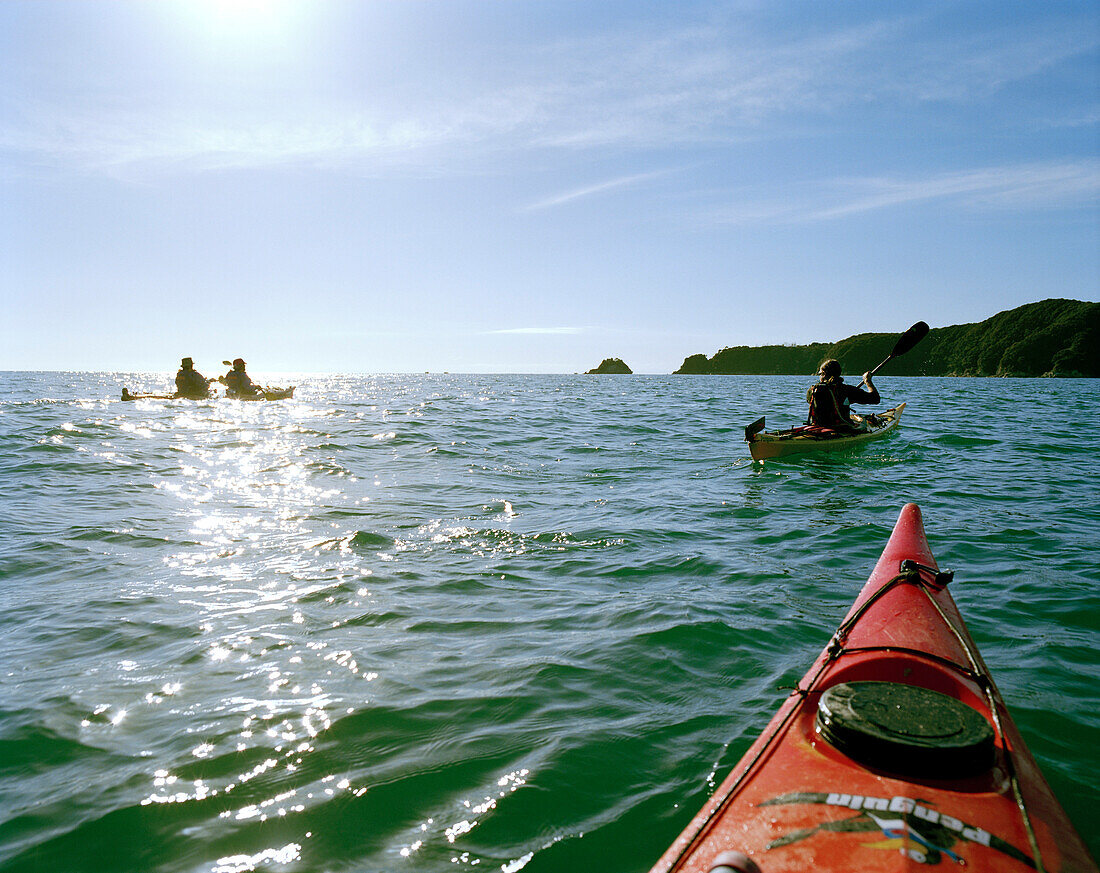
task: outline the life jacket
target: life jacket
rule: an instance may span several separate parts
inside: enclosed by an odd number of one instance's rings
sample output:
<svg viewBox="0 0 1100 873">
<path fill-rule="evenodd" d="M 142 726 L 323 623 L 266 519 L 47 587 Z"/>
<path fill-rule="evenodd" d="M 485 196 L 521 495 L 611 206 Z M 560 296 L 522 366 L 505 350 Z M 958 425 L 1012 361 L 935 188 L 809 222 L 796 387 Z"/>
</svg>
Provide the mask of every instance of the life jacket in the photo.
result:
<svg viewBox="0 0 1100 873">
<path fill-rule="evenodd" d="M 255 392 L 255 385 L 245 371 L 241 370 L 233 369 L 223 378 L 223 382 L 227 388 L 227 392 L 233 394 L 251 394 Z"/>
<path fill-rule="evenodd" d="M 182 369 L 177 373 L 176 380 L 177 393 L 184 397 L 206 397 L 209 392 L 207 380 L 199 373 L 193 369 Z"/>
<path fill-rule="evenodd" d="M 853 425 L 850 418 L 850 404 L 837 385 L 819 382 L 811 387 L 807 393 L 807 401 L 809 405 L 809 417 L 806 423 L 809 425 L 841 429 L 850 429 Z"/>
</svg>

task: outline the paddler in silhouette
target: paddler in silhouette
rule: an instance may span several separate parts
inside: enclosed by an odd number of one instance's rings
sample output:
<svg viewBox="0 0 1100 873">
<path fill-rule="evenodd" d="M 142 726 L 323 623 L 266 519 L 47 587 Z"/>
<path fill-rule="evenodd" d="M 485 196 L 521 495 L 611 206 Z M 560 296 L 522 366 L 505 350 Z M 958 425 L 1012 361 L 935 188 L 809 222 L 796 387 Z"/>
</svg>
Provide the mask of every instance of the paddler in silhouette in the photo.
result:
<svg viewBox="0 0 1100 873">
<path fill-rule="evenodd" d="M 184 357 L 181 362 L 181 367 L 176 376 L 175 380 L 177 397 L 188 399 L 202 399 L 209 396 L 209 384 L 214 379 L 208 379 L 194 369 L 193 360 L 189 357 Z"/>
<path fill-rule="evenodd" d="M 226 387 L 228 397 L 254 396 L 261 393 L 262 389 L 254 384 L 246 372 L 246 362 L 240 358 L 236 358 L 232 363 L 233 369 L 219 379 Z"/>
<path fill-rule="evenodd" d="M 879 392 L 873 384 L 871 372 L 863 374 L 862 383 L 867 389 L 844 384 L 840 363 L 835 359 L 827 359 L 820 366 L 818 371 L 819 381 L 808 390 L 807 398 L 810 408 L 807 424 L 848 432 L 861 431 L 867 429 L 862 420 L 854 421 L 851 416 L 851 403 L 878 404 L 880 400 Z"/>
</svg>

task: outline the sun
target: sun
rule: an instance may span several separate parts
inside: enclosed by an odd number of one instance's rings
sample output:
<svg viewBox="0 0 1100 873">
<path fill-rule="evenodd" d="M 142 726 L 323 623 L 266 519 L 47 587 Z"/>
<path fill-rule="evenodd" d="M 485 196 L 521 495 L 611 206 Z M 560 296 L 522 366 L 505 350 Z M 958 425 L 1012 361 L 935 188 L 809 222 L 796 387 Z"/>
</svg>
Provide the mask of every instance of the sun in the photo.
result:
<svg viewBox="0 0 1100 873">
<path fill-rule="evenodd" d="M 287 5 L 277 3 L 273 0 L 206 0 L 201 4 L 208 7 L 211 17 L 218 23 L 224 26 L 233 27 L 245 24 L 252 24 L 259 20 L 270 18 L 277 5 Z"/>
<path fill-rule="evenodd" d="M 295 15 L 303 6 L 301 0 L 184 0 L 179 6 L 193 23 L 213 36 L 236 39 L 274 36 L 286 31 Z"/>
</svg>

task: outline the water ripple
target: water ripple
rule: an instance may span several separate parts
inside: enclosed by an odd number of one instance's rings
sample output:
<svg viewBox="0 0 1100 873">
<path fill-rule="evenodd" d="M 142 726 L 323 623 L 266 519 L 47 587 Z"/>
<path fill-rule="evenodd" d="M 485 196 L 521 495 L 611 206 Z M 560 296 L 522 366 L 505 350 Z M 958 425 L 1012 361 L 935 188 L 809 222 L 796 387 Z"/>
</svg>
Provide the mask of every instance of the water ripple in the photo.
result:
<svg viewBox="0 0 1100 873">
<path fill-rule="evenodd" d="M 847 456 L 753 465 L 739 440 L 742 426 L 766 412 L 770 424 L 792 423 L 804 416 L 804 379 L 708 377 L 292 376 L 293 402 L 115 401 L 121 388 L 162 390 L 163 374 L 2 374 L 0 463 L 7 498 L 0 505 L 0 634 L 0 870 L 220 871 L 335 869 L 637 870 L 649 867 L 745 750 L 831 633 L 874 563 L 904 501 L 920 502 L 940 564 L 957 568 L 954 594 L 1023 732 L 1069 812 L 1083 827 L 1100 798 L 1088 776 L 1100 724 L 1092 702 L 1100 655 L 1095 460 L 1100 444 L 1096 381 L 883 379 L 884 400 L 911 403 L 898 433 Z"/>
</svg>

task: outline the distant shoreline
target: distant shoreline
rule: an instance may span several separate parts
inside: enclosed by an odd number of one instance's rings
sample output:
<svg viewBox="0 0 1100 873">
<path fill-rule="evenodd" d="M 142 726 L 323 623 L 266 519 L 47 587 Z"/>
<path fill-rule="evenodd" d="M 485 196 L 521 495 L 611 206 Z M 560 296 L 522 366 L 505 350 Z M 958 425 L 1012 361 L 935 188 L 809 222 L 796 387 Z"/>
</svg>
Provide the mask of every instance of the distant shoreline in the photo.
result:
<svg viewBox="0 0 1100 873">
<path fill-rule="evenodd" d="M 933 329 L 913 351 L 888 363 L 881 375 L 981 377 L 1100 377 L 1100 303 L 1058 299 L 1049 299 L 996 314 L 982 322 Z M 869 333 L 852 336 L 837 342 L 800 345 L 741 346 L 723 349 L 708 359 L 703 353 L 687 357 L 675 375 L 778 375 L 815 373 L 822 360 L 836 357 L 846 372 L 859 373 L 887 358 L 899 334 Z"/>
</svg>

